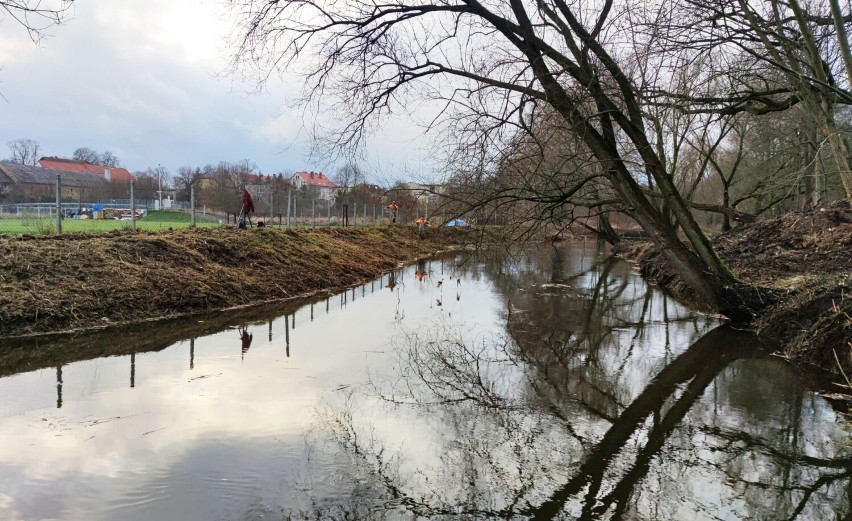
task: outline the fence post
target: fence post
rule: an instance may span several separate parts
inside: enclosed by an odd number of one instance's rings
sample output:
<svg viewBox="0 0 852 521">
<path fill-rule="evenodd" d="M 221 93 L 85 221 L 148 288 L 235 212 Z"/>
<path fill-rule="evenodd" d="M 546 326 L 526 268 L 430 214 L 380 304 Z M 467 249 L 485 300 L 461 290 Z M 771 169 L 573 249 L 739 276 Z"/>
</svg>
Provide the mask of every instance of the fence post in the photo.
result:
<svg viewBox="0 0 852 521">
<path fill-rule="evenodd" d="M 269 225 L 271 226 L 273 223 L 274 214 L 273 211 L 273 200 L 274 202 L 273 190 L 271 182 L 270 181 L 269 190 L 269 197 L 268 195 L 269 203 Z"/>
<path fill-rule="evenodd" d="M 131 228 L 134 232 L 137 228 L 136 217 L 136 211 L 135 188 L 135 180 L 130 180 L 130 194 L 131 216 Z"/>
<path fill-rule="evenodd" d="M 195 197 L 195 185 L 193 181 L 190 185 L 190 211 L 191 217 L 190 224 L 190 228 L 196 228 L 196 220 Z"/>
<path fill-rule="evenodd" d="M 353 213 L 352 213 L 354 220 L 354 226 L 357 226 L 357 202 L 353 202 Z"/>
<path fill-rule="evenodd" d="M 57 174 L 56 179 L 56 189 L 55 193 L 56 199 L 56 232 L 61 234 L 62 230 L 61 200 L 61 181 L 60 174 Z"/>
<path fill-rule="evenodd" d="M 331 227 L 331 201 L 327 200 L 326 202 L 327 210 L 327 226 Z"/>
<path fill-rule="evenodd" d="M 290 226 L 291 204 L 291 189 L 288 185 L 287 196 L 287 215 L 286 224 L 288 228 Z"/>
<path fill-rule="evenodd" d="M 316 227 L 316 200 L 312 198 L 312 227 Z"/>
</svg>

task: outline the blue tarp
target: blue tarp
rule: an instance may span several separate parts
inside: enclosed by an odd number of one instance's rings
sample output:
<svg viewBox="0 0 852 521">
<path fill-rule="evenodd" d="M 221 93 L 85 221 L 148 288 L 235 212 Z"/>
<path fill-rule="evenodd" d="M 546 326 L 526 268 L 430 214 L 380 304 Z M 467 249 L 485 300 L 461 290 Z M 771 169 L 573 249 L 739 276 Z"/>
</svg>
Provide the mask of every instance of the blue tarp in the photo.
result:
<svg viewBox="0 0 852 521">
<path fill-rule="evenodd" d="M 462 227 L 469 226 L 468 222 L 462 219 L 452 219 L 445 224 L 445 226 L 451 227 L 455 227 L 457 226 Z"/>
<path fill-rule="evenodd" d="M 98 212 L 103 211 L 104 207 L 104 205 L 103 204 L 95 203 L 93 204 L 92 205 L 92 210 L 96 212 Z"/>
</svg>

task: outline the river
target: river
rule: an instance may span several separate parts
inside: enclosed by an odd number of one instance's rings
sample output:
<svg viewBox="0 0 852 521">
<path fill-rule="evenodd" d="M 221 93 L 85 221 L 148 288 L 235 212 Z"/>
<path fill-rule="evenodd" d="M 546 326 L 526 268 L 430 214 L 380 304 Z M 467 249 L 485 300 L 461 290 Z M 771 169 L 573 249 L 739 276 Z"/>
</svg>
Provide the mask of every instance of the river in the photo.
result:
<svg viewBox="0 0 852 521">
<path fill-rule="evenodd" d="M 333 296 L 83 335 L 0 343 L 0 519 L 142 520 L 367 519 L 766 519 L 841 520 L 852 514 L 852 445 L 848 424 L 829 400 L 812 390 L 819 376 L 802 373 L 766 351 L 751 333 L 722 325 L 719 319 L 689 310 L 645 283 L 630 265 L 581 244 L 498 256 L 453 256 L 421 262 Z"/>
</svg>

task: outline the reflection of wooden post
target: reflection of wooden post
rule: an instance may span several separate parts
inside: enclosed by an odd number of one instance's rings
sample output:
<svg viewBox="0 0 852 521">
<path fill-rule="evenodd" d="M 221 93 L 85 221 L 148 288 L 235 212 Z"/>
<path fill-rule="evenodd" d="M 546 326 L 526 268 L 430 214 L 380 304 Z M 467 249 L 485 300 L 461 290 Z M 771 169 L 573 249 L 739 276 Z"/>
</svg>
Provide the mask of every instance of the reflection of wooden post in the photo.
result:
<svg viewBox="0 0 852 521">
<path fill-rule="evenodd" d="M 135 387 L 135 352 L 131 354 L 131 364 L 130 383 L 130 387 L 133 388 Z"/>
<path fill-rule="evenodd" d="M 312 323 L 314 319 L 314 305 L 315 304 L 311 303 L 310 308 L 310 319 Z"/>
<path fill-rule="evenodd" d="M 271 343 L 272 339 L 272 326 L 273 324 L 272 319 L 270 319 L 268 325 L 268 339 Z"/>
<path fill-rule="evenodd" d="M 194 369 L 194 343 L 195 339 L 193 338 L 191 339 L 190 340 L 190 367 L 189 365 L 190 370 Z"/>
<path fill-rule="evenodd" d="M 327 297 L 326 306 L 326 311 L 327 315 L 329 313 L 329 309 L 330 297 Z"/>
<path fill-rule="evenodd" d="M 63 382 L 62 373 L 62 365 L 56 367 L 57 394 L 57 408 L 61 408 L 63 403 L 62 394 L 62 386 Z"/>
<path fill-rule="evenodd" d="M 289 349 L 290 345 L 289 334 L 289 319 L 290 318 L 285 315 L 285 337 L 286 351 L 286 355 L 289 359 L 290 354 Z"/>
</svg>

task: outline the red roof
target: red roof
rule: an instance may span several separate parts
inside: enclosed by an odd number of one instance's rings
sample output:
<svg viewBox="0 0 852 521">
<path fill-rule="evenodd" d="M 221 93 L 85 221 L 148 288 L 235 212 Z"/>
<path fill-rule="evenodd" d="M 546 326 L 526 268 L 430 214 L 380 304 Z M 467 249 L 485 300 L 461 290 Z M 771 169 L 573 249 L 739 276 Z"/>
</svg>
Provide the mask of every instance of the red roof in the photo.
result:
<svg viewBox="0 0 852 521">
<path fill-rule="evenodd" d="M 321 172 L 297 172 L 296 175 L 300 177 L 306 185 L 313 187 L 329 188 L 333 189 L 339 187 Z"/>
<path fill-rule="evenodd" d="M 109 171 L 109 181 L 116 182 L 128 183 L 134 178 L 127 169 L 119 167 L 108 167 L 81 161 L 51 157 L 44 157 L 39 160 L 39 165 L 44 168 L 80 172 L 84 172 L 97 175 L 106 179 L 106 172 Z"/>
</svg>

